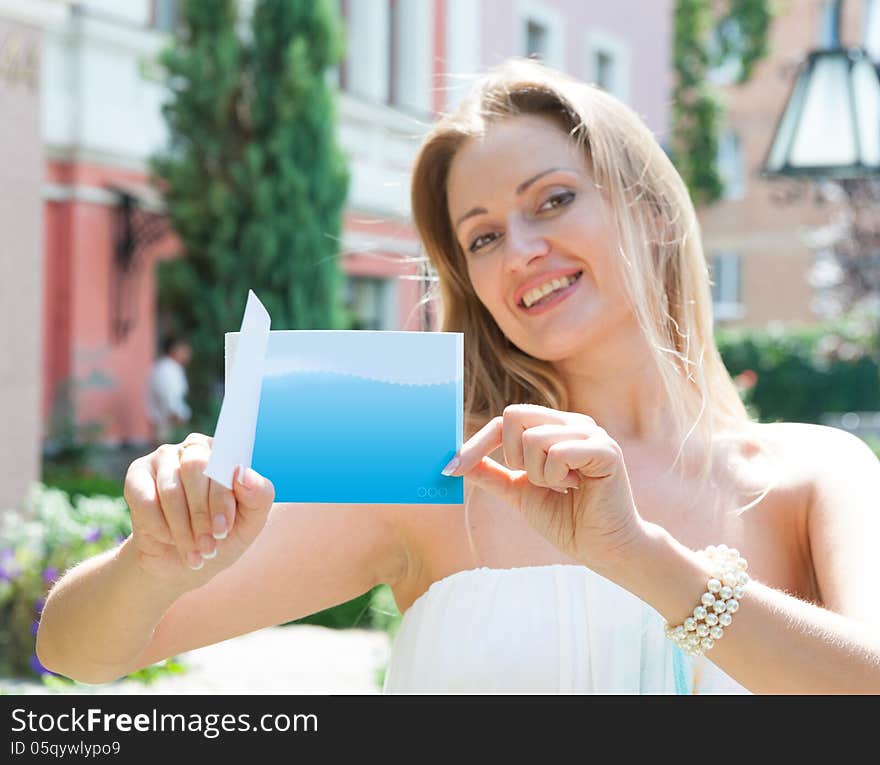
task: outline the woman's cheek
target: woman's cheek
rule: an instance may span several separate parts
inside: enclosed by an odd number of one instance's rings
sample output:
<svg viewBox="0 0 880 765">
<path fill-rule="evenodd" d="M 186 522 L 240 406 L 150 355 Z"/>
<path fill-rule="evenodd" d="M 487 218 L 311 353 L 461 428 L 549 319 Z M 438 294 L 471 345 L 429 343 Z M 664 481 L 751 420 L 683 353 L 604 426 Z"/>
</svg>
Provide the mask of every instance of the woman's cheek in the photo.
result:
<svg viewBox="0 0 880 765">
<path fill-rule="evenodd" d="M 468 268 L 468 273 L 471 284 L 480 302 L 495 316 L 496 314 L 495 298 L 491 293 L 492 277 L 487 271 L 484 266 L 470 264 Z"/>
<path fill-rule="evenodd" d="M 505 336 L 512 340 L 511 330 L 515 330 L 515 317 L 511 315 L 503 296 L 498 290 L 498 280 L 487 274 L 480 274 L 477 269 L 471 268 L 469 272 L 471 284 L 478 299 L 494 320 L 496 324 Z"/>
</svg>

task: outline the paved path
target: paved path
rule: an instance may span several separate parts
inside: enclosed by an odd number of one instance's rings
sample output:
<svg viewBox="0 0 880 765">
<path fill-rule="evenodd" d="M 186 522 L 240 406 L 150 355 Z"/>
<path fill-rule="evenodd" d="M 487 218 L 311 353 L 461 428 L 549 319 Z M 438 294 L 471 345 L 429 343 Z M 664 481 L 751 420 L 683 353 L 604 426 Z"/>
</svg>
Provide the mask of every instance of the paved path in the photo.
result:
<svg viewBox="0 0 880 765">
<path fill-rule="evenodd" d="M 253 694 L 373 694 L 382 692 L 376 676 L 388 661 L 390 642 L 387 634 L 381 631 L 357 629 L 337 630 L 311 625 L 297 625 L 286 627 L 272 627 L 181 655 L 188 671 L 181 676 L 166 676 L 149 685 L 128 681 L 96 686 L 78 684 L 71 692 L 78 694 L 209 694 L 214 695 Z M 0 678 L 0 691 L 13 694 L 50 693 L 55 692 L 38 682 L 21 682 Z"/>
</svg>

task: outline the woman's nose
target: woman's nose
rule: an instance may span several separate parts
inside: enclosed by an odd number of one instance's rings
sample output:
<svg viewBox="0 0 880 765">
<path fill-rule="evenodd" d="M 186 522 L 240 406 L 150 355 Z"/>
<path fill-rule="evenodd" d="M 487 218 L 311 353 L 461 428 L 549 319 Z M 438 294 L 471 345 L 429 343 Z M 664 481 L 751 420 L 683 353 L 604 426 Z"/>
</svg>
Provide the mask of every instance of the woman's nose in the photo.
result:
<svg viewBox="0 0 880 765">
<path fill-rule="evenodd" d="M 512 218 L 508 223 L 506 239 L 505 258 L 507 267 L 513 269 L 527 265 L 533 258 L 545 255 L 549 250 L 549 246 L 546 240 L 526 222 Z"/>
</svg>

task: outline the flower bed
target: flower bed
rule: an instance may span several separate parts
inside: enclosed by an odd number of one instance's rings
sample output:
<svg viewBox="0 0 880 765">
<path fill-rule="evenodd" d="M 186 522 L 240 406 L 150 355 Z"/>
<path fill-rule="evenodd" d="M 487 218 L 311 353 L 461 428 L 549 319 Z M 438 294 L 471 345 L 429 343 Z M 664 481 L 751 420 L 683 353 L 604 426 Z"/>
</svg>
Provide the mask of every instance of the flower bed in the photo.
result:
<svg viewBox="0 0 880 765">
<path fill-rule="evenodd" d="M 83 560 L 116 546 L 131 533 L 129 511 L 123 498 L 106 496 L 69 496 L 65 491 L 35 484 L 20 510 L 7 510 L 0 514 L 0 675 L 19 677 L 48 677 L 53 674 L 40 664 L 34 650 L 36 633 L 45 598 L 52 584 L 67 570 Z M 148 681 L 162 673 L 182 671 L 182 666 L 173 659 L 132 674 L 133 678 Z M 56 677 L 53 682 L 64 681 Z"/>
</svg>

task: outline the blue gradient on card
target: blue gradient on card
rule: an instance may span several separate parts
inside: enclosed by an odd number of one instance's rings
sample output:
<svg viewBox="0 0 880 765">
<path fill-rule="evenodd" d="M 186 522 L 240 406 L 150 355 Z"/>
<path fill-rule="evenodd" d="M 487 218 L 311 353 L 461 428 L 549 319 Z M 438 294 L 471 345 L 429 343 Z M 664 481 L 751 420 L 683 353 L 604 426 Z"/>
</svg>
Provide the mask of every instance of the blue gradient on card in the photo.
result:
<svg viewBox="0 0 880 765">
<path fill-rule="evenodd" d="M 392 504 L 461 504 L 463 500 L 463 478 L 442 476 L 441 471 L 460 446 L 461 379 L 435 384 L 404 384 L 377 380 L 350 374 L 324 371 L 301 371 L 263 378 L 253 456 L 253 469 L 273 480 L 277 502 L 375 503 Z"/>
</svg>

